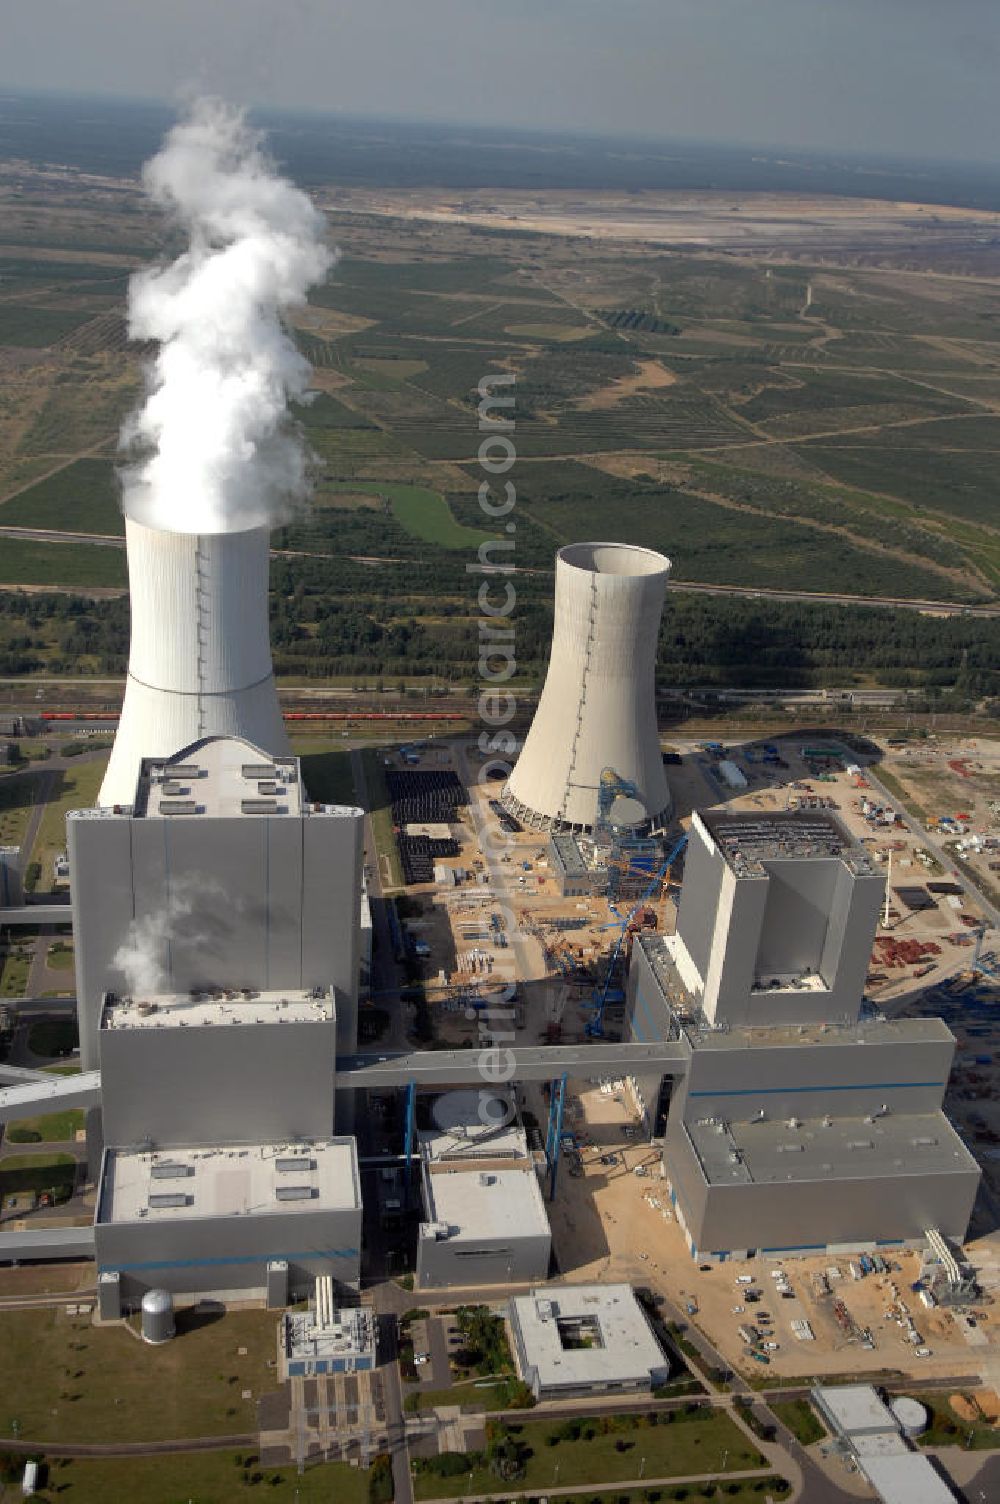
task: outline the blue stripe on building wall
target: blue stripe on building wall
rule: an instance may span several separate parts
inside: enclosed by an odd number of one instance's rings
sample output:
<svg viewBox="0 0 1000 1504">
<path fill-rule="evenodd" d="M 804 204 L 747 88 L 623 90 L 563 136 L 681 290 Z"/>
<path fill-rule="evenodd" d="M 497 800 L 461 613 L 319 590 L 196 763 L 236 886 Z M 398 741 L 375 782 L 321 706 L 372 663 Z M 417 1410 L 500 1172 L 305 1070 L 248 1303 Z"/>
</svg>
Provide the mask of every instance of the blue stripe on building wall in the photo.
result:
<svg viewBox="0 0 1000 1504">
<path fill-rule="evenodd" d="M 312 1260 L 319 1258 L 354 1259 L 359 1257 L 357 1249 L 314 1249 L 301 1252 L 263 1252 L 255 1255 L 132 1262 L 98 1265 L 98 1273 L 106 1272 L 211 1267 L 233 1265 L 251 1265 L 282 1260 L 290 1262 Z"/>
<path fill-rule="evenodd" d="M 804 1086 L 784 1086 L 780 1087 L 704 1090 L 688 1092 L 690 1098 L 747 1096 L 752 1097 L 771 1094 L 779 1095 L 831 1091 L 856 1091 L 877 1090 L 882 1091 L 935 1088 L 944 1091 L 948 1081 L 905 1081 L 901 1082 L 868 1082 L 835 1085 L 827 1084 Z"/>
</svg>

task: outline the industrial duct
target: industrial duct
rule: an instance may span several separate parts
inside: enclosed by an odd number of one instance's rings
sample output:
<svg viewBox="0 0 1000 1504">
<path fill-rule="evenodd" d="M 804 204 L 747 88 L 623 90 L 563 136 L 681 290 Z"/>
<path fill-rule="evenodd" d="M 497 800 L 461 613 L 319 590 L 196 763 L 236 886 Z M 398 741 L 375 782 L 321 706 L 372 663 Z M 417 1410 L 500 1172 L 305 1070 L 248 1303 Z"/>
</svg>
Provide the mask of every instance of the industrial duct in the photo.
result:
<svg viewBox="0 0 1000 1504">
<path fill-rule="evenodd" d="M 270 650 L 268 618 L 269 531 L 267 527 L 194 535 L 152 528 L 126 517 L 126 530 L 131 606 L 131 642 L 126 692 L 114 746 L 98 802 L 104 806 L 133 804 L 142 758 L 169 756 L 207 735 L 238 735 L 272 756 L 287 754 L 289 748 L 276 694 Z"/>
<path fill-rule="evenodd" d="M 602 769 L 610 768 L 635 788 L 654 828 L 668 818 L 670 801 L 657 730 L 654 676 L 659 626 L 671 561 L 655 551 L 616 543 L 578 543 L 562 548 L 556 556 L 554 628 L 548 672 L 533 721 L 516 765 L 500 796 L 506 809 L 532 828 L 593 828 Z"/>
</svg>

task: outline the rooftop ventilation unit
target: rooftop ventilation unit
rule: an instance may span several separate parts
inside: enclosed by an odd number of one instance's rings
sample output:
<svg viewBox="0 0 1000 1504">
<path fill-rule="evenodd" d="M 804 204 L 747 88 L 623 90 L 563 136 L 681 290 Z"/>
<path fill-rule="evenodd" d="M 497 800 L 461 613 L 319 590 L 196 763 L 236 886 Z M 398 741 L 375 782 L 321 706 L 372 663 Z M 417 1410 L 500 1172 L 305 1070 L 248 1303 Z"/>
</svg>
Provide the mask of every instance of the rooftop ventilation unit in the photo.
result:
<svg viewBox="0 0 1000 1504">
<path fill-rule="evenodd" d="M 319 1195 L 317 1189 L 309 1185 L 279 1185 L 276 1190 L 276 1199 L 280 1202 L 286 1202 L 312 1199 Z"/>
<path fill-rule="evenodd" d="M 151 1179 L 156 1180 L 165 1180 L 192 1177 L 195 1173 L 194 1166 L 189 1164 L 164 1162 L 151 1166 Z"/>
<path fill-rule="evenodd" d="M 181 1192 L 166 1192 L 162 1193 L 151 1193 L 148 1197 L 148 1207 L 152 1209 L 165 1209 L 185 1207 L 193 1203 L 193 1197 Z"/>
<path fill-rule="evenodd" d="M 317 1167 L 317 1161 L 312 1158 L 307 1159 L 300 1156 L 295 1157 L 279 1158 L 275 1161 L 275 1168 L 277 1173 L 284 1173 L 306 1171 L 314 1171 Z"/>
</svg>

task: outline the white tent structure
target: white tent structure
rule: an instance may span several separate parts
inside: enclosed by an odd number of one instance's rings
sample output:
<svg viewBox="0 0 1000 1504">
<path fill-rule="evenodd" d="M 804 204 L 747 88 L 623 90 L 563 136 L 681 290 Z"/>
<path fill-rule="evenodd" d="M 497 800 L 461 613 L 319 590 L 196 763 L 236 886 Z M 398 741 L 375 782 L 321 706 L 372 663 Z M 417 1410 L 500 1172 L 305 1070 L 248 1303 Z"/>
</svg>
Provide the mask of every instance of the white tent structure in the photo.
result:
<svg viewBox="0 0 1000 1504">
<path fill-rule="evenodd" d="M 654 675 L 659 627 L 671 561 L 654 551 L 621 543 L 573 543 L 556 555 L 554 628 L 548 672 L 533 721 L 516 765 L 500 796 L 507 811 L 533 828 L 591 829 L 597 813 L 597 796 L 602 770 L 611 767 L 624 780 L 633 784 L 654 828 L 668 819 L 670 802 L 657 730 Z"/>
<path fill-rule="evenodd" d="M 155 529 L 126 517 L 126 531 L 131 603 L 131 640 L 127 685 L 118 731 L 98 801 L 101 806 L 131 805 L 143 757 L 167 757 L 207 735 L 239 736 L 273 756 L 288 754 L 289 747 L 276 695 L 269 640 L 268 605 L 269 532 L 266 527 L 208 534 L 192 534 Z"/>
</svg>

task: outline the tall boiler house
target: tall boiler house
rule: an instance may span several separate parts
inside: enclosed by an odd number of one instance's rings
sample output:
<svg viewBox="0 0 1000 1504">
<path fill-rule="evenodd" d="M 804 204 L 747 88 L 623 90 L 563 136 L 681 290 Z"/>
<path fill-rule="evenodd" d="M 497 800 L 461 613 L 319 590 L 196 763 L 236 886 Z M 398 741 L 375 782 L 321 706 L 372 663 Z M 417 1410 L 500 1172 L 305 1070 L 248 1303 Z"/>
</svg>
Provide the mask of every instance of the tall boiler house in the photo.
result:
<svg viewBox="0 0 1000 1504">
<path fill-rule="evenodd" d="M 126 535 L 131 601 L 131 638 L 127 685 L 116 739 L 97 803 L 103 806 L 131 804 L 143 758 L 168 757 L 206 735 L 238 736 L 276 757 L 290 750 L 277 699 L 270 649 L 268 617 L 269 530 L 264 527 L 208 534 L 181 533 L 152 528 L 126 517 Z"/>
<path fill-rule="evenodd" d="M 671 561 L 654 551 L 621 543 L 572 543 L 556 555 L 554 627 L 548 671 L 531 728 L 501 798 L 508 811 L 533 828 L 590 829 L 594 824 L 602 769 L 609 768 L 635 786 L 652 828 L 663 824 L 670 814 L 670 796 L 664 772 L 656 720 L 655 667 L 659 627 Z"/>
</svg>

